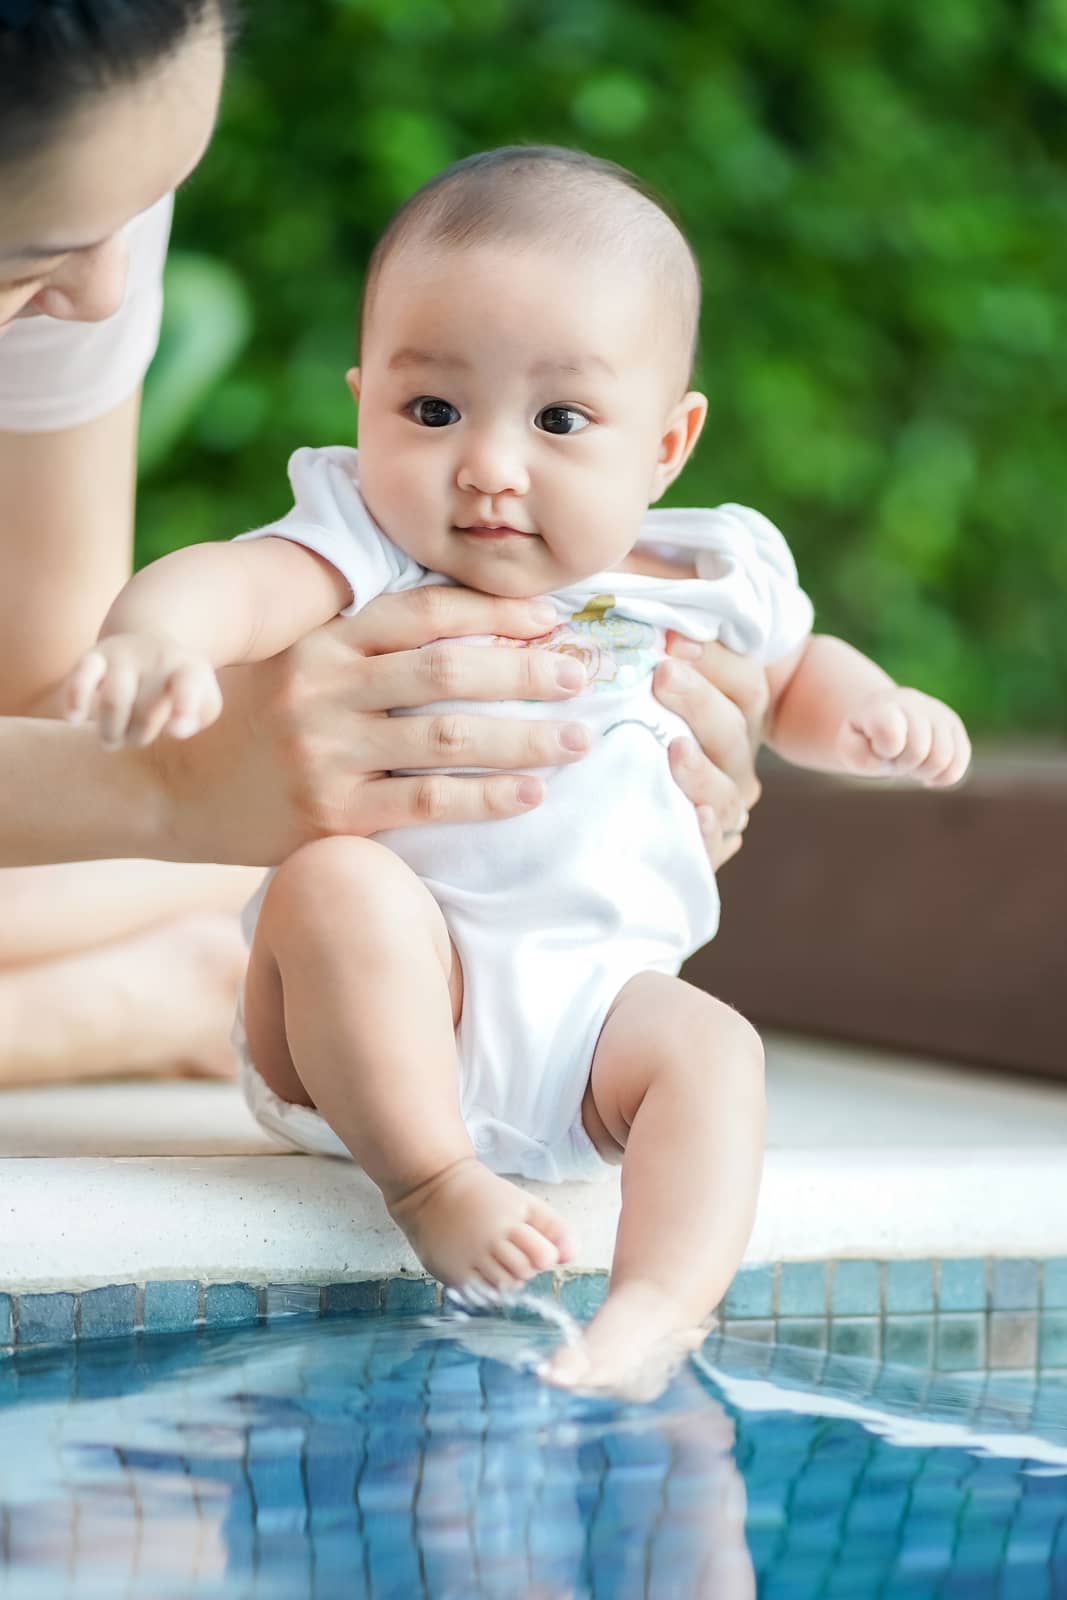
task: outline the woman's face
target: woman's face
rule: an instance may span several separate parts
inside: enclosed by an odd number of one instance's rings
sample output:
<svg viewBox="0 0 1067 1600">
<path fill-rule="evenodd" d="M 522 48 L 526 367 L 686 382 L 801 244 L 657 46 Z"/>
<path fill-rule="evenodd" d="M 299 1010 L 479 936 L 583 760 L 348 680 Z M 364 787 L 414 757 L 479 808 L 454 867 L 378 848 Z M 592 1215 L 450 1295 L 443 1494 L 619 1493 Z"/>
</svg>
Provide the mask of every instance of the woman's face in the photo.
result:
<svg viewBox="0 0 1067 1600">
<path fill-rule="evenodd" d="M 0 167 L 0 337 L 16 318 L 41 315 L 75 321 L 99 321 L 112 315 L 122 303 L 127 276 L 123 226 L 181 183 L 200 161 L 213 131 L 224 67 L 224 43 L 219 27 L 207 24 L 192 30 L 177 51 L 132 84 L 115 86 L 82 105 L 58 127 L 52 141 L 36 155 Z"/>
</svg>

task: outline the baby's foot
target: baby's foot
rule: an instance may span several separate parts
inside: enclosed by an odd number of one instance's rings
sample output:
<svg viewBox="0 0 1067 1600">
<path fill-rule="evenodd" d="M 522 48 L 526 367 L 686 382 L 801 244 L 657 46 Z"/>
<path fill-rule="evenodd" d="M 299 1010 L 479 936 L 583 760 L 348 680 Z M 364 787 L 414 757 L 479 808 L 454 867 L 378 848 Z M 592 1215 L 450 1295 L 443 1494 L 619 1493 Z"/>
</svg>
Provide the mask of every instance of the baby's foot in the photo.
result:
<svg viewBox="0 0 1067 1600">
<path fill-rule="evenodd" d="M 463 1158 L 392 1205 L 389 1211 L 406 1235 L 424 1268 L 447 1287 L 487 1289 L 510 1294 L 538 1273 L 569 1261 L 574 1253 L 564 1222 L 552 1208 L 486 1168 L 473 1157 Z"/>
<path fill-rule="evenodd" d="M 561 1347 L 539 1368 L 539 1375 L 550 1385 L 609 1393 L 633 1400 L 651 1400 L 661 1393 L 688 1353 L 700 1347 L 708 1328 L 694 1325 L 693 1310 L 652 1284 L 631 1282 L 611 1291 L 577 1344 Z"/>
</svg>

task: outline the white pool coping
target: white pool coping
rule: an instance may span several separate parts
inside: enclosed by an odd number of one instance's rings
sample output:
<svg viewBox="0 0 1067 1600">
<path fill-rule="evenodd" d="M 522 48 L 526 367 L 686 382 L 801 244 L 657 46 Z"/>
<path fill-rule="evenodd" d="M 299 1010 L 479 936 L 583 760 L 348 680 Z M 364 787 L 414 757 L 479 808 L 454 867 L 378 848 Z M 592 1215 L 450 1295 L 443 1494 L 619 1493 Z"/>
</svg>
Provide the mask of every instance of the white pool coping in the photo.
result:
<svg viewBox="0 0 1067 1600">
<path fill-rule="evenodd" d="M 370 1180 L 342 1162 L 280 1152 L 255 1125 L 232 1086 L 197 1082 L 129 1082 L 0 1094 L 0 1291 L 82 1290 L 107 1284 L 193 1278 L 203 1282 L 324 1283 L 417 1270 Z M 764 1182 L 747 1261 L 1067 1256 L 1067 1085 L 1043 1084 L 892 1057 L 830 1044 L 779 1037 L 768 1040 L 770 1131 Z M 542 1188 L 569 1221 L 581 1248 L 576 1268 L 601 1270 L 609 1265 L 618 1206 L 617 1179 L 600 1184 Z"/>
</svg>

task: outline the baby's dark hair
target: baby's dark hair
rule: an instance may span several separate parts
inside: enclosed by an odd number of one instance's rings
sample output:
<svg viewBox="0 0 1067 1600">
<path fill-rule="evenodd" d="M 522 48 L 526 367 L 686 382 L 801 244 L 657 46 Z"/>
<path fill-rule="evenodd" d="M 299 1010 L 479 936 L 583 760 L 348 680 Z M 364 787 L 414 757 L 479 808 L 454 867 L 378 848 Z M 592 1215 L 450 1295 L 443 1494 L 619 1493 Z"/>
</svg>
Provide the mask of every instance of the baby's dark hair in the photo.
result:
<svg viewBox="0 0 1067 1600">
<path fill-rule="evenodd" d="M 0 165 L 8 165 L 35 153 L 61 134 L 66 120 L 81 104 L 113 86 L 135 82 L 141 74 L 164 62 L 196 27 L 216 21 L 227 41 L 237 32 L 238 0 L 0 0 Z"/>
<path fill-rule="evenodd" d="M 361 327 L 367 327 L 376 288 L 387 259 L 412 243 L 456 249 L 497 241 L 553 240 L 573 249 L 602 251 L 652 274 L 661 293 L 664 310 L 677 329 L 687 377 L 695 360 L 700 306 L 700 270 L 685 234 L 662 202 L 638 177 L 616 163 L 565 147 L 532 145 L 502 147 L 467 157 L 437 174 L 412 195 L 393 216 L 372 253 L 364 284 L 360 317 Z"/>
</svg>

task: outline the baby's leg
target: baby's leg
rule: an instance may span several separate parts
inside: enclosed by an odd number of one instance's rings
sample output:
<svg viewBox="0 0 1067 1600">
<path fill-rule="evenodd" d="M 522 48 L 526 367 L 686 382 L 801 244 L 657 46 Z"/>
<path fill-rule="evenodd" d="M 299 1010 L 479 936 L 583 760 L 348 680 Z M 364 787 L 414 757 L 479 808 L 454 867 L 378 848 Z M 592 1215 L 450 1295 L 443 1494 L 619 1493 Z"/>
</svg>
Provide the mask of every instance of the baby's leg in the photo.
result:
<svg viewBox="0 0 1067 1600">
<path fill-rule="evenodd" d="M 590 1325 L 580 1346 L 558 1353 L 548 1374 L 557 1381 L 614 1385 L 625 1382 L 663 1340 L 699 1340 L 699 1330 L 727 1288 L 740 1261 L 752 1227 L 760 1180 L 765 1120 L 762 1046 L 754 1030 L 731 1008 L 678 979 L 645 972 L 626 984 L 609 1014 L 597 1045 L 582 1113 L 588 1133 L 607 1160 L 622 1157 L 622 1207 L 608 1297 Z"/>
<path fill-rule="evenodd" d="M 427 1270 L 450 1287 L 481 1282 L 505 1291 L 568 1258 L 571 1250 L 556 1212 L 480 1165 L 461 1118 L 454 1030 L 462 1002 L 462 976 L 439 906 L 406 864 L 382 846 L 359 838 L 332 838 L 303 847 L 280 868 L 267 891 L 258 922 L 245 988 L 245 1026 L 252 1059 L 267 1084 L 284 1099 L 315 1106 L 382 1191 L 386 1204 Z"/>
</svg>

